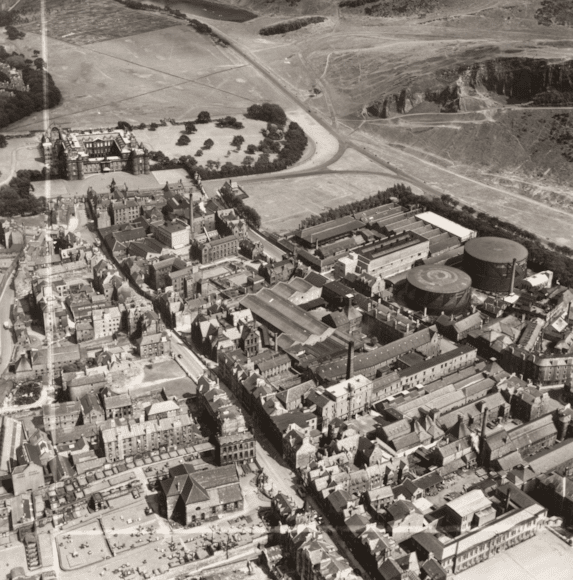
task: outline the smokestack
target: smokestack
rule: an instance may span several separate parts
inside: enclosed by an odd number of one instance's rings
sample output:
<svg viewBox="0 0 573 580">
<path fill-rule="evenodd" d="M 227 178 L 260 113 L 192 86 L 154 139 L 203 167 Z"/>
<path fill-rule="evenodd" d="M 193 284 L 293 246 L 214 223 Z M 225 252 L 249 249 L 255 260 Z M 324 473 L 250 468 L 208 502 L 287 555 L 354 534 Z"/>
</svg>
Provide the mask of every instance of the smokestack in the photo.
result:
<svg viewBox="0 0 573 580">
<path fill-rule="evenodd" d="M 483 462 L 483 453 L 486 434 L 486 425 L 487 421 L 488 409 L 486 405 L 484 405 L 483 409 L 482 422 L 480 439 L 479 444 L 479 455 L 480 455 L 479 459 Z"/>
<path fill-rule="evenodd" d="M 348 351 L 347 370 L 346 379 L 349 380 L 354 374 L 354 348 L 355 344 L 353 340 L 350 340 L 348 347 Z"/>
<path fill-rule="evenodd" d="M 346 314 L 347 318 L 349 317 L 350 309 L 352 305 L 353 295 L 351 294 L 346 294 L 344 300 L 344 313 Z"/>
<path fill-rule="evenodd" d="M 510 290 L 509 294 L 513 294 L 514 290 L 516 273 L 516 260 L 514 257 L 512 267 L 511 281 Z"/>
<path fill-rule="evenodd" d="M 191 240 L 194 240 L 194 218 L 193 197 L 193 193 L 194 192 L 190 191 L 190 197 L 189 201 L 190 205 L 190 220 L 191 236 Z"/>
</svg>

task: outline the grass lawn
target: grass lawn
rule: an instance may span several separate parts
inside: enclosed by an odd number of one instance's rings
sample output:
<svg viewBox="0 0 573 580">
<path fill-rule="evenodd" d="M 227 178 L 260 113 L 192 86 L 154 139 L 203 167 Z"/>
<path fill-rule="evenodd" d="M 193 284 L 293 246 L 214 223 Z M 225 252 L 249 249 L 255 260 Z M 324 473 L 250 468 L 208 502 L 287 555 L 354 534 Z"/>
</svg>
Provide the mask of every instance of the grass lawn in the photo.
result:
<svg viewBox="0 0 573 580">
<path fill-rule="evenodd" d="M 8 145 L 0 150 L 0 180 L 7 178 L 10 174 L 12 167 L 14 162 L 14 173 L 20 169 L 31 169 L 42 170 L 44 166 L 40 149 L 39 137 L 26 137 L 24 138 L 17 138 L 8 140 Z"/>
<path fill-rule="evenodd" d="M 204 150 L 202 156 L 196 157 L 198 164 L 204 166 L 208 160 L 218 161 L 222 164 L 229 162 L 240 166 L 246 155 L 246 147 L 250 144 L 257 146 L 264 137 L 260 131 L 267 126 L 264 122 L 248 119 L 241 115 L 233 115 L 244 125 L 244 129 L 218 128 L 214 122 L 206 124 L 196 124 L 197 132 L 189 136 L 191 143 L 182 147 L 175 144 L 184 131 L 184 125 L 173 125 L 161 126 L 154 131 L 148 129 L 142 130 L 133 130 L 136 137 L 149 149 L 155 151 L 161 151 L 170 158 L 178 158 L 183 155 L 195 156 L 197 150 L 201 149 L 206 139 L 211 139 L 214 143 L 212 149 Z M 239 150 L 231 145 L 232 138 L 237 135 L 242 135 L 246 140 Z M 261 153 L 257 153 L 250 155 L 255 161 Z"/>
<path fill-rule="evenodd" d="M 66 40 L 46 39 L 48 69 L 63 96 L 62 104 L 46 113 L 36 113 L 9 126 L 4 132 L 8 134 L 31 130 L 44 130 L 45 123 L 80 129 L 87 128 L 115 127 L 120 119 L 137 126 L 143 121 L 148 124 L 162 119 L 193 120 L 201 110 L 208 109 L 213 118 L 229 115 L 239 116 L 252 104 L 266 101 L 279 103 L 288 110 L 293 105 L 231 48 L 223 48 L 215 44 L 211 38 L 197 33 L 186 24 L 80 46 L 70 44 Z M 42 48 L 43 43 L 41 35 L 29 32 L 24 39 L 13 42 L 8 41 L 4 32 L 0 30 L 0 44 L 6 44 L 8 48 L 27 55 Z"/>
<path fill-rule="evenodd" d="M 291 178 L 271 177 L 267 180 L 247 181 L 238 180 L 249 196 L 248 203 L 258 211 L 262 219 L 262 228 L 267 231 L 287 232 L 297 228 L 302 220 L 312 214 L 319 214 L 327 209 L 371 196 L 403 180 L 389 174 L 378 175 L 354 173 L 334 173 L 325 175 Z M 211 195 L 217 182 L 206 182 L 207 192 Z"/>
</svg>

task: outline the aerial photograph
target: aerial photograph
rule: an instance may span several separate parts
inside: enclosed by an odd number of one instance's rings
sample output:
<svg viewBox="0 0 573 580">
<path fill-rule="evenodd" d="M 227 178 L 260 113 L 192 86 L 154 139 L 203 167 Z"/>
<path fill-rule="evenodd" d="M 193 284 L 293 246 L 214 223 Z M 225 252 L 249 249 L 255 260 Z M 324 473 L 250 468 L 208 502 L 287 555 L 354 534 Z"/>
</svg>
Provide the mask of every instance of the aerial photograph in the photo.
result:
<svg viewBox="0 0 573 580">
<path fill-rule="evenodd" d="M 573 0 L 0 0 L 0 580 L 573 580 Z"/>
</svg>

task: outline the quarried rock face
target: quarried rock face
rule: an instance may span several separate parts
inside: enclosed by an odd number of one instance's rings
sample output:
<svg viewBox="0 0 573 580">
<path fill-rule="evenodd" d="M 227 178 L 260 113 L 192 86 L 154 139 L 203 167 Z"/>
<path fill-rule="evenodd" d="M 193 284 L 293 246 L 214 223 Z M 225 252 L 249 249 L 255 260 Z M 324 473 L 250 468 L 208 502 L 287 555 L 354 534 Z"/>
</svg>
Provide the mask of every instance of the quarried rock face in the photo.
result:
<svg viewBox="0 0 573 580">
<path fill-rule="evenodd" d="M 506 97 L 509 102 L 525 102 L 532 101 L 539 106 L 556 106 L 573 104 L 573 60 L 557 63 L 542 59 L 515 58 L 497 58 L 478 63 L 440 71 L 435 77 L 440 88 L 429 88 L 424 92 L 412 92 L 410 88 L 404 88 L 401 92 L 387 95 L 367 107 L 368 113 L 381 118 L 389 118 L 406 113 L 424 101 L 439 104 L 441 112 L 455 112 L 467 110 L 475 110 L 476 104 L 481 102 L 481 108 L 488 108 L 488 93 Z M 472 100 L 470 106 L 465 98 Z"/>
</svg>

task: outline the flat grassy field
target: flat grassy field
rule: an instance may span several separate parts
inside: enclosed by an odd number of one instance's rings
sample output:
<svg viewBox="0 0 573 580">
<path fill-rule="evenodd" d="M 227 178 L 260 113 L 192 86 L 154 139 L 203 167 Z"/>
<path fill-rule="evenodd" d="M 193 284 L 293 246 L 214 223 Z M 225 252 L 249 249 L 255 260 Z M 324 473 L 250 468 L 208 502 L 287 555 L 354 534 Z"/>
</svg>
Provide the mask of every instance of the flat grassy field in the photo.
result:
<svg viewBox="0 0 573 580">
<path fill-rule="evenodd" d="M 41 33 L 43 28 L 51 38 L 60 39 L 78 46 L 99 42 L 113 38 L 119 38 L 138 34 L 175 25 L 177 21 L 173 18 L 158 14 L 130 9 L 113 0 L 100 0 L 96 2 L 91 2 L 84 0 L 46 0 L 45 5 L 45 16 L 43 20 L 39 9 L 40 3 L 35 0 L 27 0 L 19 5 L 18 9 L 25 13 L 29 22 L 18 27 L 27 32 Z"/>
<path fill-rule="evenodd" d="M 218 128 L 214 122 L 206 124 L 196 124 L 197 132 L 188 136 L 191 141 L 189 145 L 179 146 L 175 143 L 184 131 L 184 125 L 173 125 L 161 126 L 154 131 L 146 130 L 133 130 L 136 137 L 150 150 L 161 151 L 170 158 L 177 158 L 183 155 L 195 156 L 196 151 L 201 149 L 206 139 L 210 139 L 215 143 L 210 150 L 204 150 L 202 156 L 197 157 L 198 164 L 205 166 L 206 160 L 214 160 L 223 164 L 227 162 L 240 165 L 246 155 L 245 148 L 250 144 L 257 145 L 264 138 L 260 131 L 267 126 L 264 122 L 247 119 L 241 115 L 236 115 L 237 120 L 244 124 L 244 128 L 239 130 L 228 128 Z M 231 141 L 235 135 L 242 135 L 246 140 L 239 150 L 231 145 Z M 256 160 L 260 155 L 259 151 L 251 156 Z M 208 110 L 208 106 L 204 109 Z"/>
<path fill-rule="evenodd" d="M 302 220 L 312 214 L 319 214 L 326 209 L 368 197 L 403 180 L 388 174 L 333 173 L 316 176 L 289 178 L 279 178 L 262 181 L 245 182 L 238 180 L 249 196 L 246 202 L 258 211 L 262 219 L 262 229 L 268 231 L 287 232 L 297 228 Z M 417 188 L 412 189 L 418 192 Z"/>
<path fill-rule="evenodd" d="M 42 158 L 42 154 L 39 147 L 39 138 L 35 137 L 28 137 L 24 138 L 9 139 L 7 147 L 0 149 L 0 182 L 10 178 L 12 172 L 15 173 L 19 169 L 33 169 L 42 170 L 44 166 Z"/>
<path fill-rule="evenodd" d="M 181 25 L 168 28 L 76 47 L 62 40 L 47 38 L 47 56 L 48 68 L 63 96 L 62 104 L 44 113 L 36 113 L 9 126 L 3 132 L 16 133 L 26 130 L 43 130 L 51 124 L 79 128 L 116 126 L 119 119 L 135 125 L 172 118 L 186 120 L 194 119 L 201 110 L 208 109 L 213 117 L 242 114 L 252 104 L 266 101 L 279 103 L 288 110 L 293 105 L 231 48 L 223 48 L 215 44 L 211 38 L 197 34 L 190 26 Z M 42 48 L 41 35 L 30 33 L 22 40 L 7 44 L 25 55 Z M 0 43 L 4 44 L 5 34 L 2 30 L 0 34 Z"/>
</svg>

